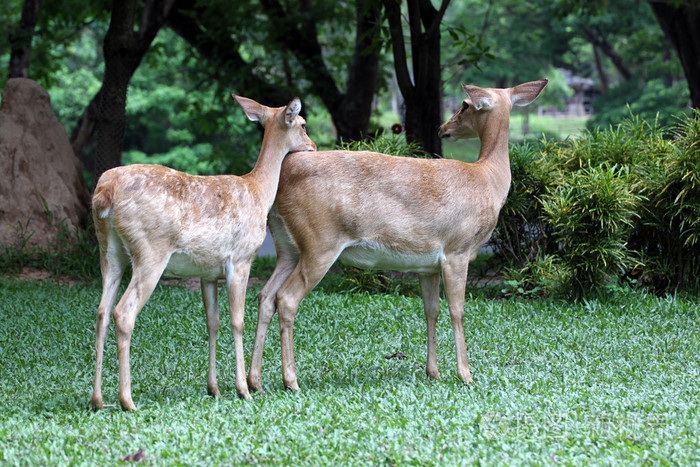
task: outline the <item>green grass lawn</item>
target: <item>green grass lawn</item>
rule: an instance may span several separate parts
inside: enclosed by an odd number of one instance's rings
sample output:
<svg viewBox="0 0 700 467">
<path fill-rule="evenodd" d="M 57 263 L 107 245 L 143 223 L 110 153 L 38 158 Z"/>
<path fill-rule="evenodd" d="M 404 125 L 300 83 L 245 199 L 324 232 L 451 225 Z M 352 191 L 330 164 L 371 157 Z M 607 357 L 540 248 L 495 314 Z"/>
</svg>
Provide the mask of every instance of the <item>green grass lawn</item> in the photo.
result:
<svg viewBox="0 0 700 467">
<path fill-rule="evenodd" d="M 246 402 L 237 398 L 234 386 L 233 344 L 230 329 L 222 326 L 219 342 L 219 381 L 224 397 L 219 401 L 206 396 L 206 329 L 200 293 L 160 285 L 138 319 L 132 343 L 133 396 L 139 411 L 127 414 L 118 409 L 116 347 L 113 324 L 105 347 L 104 402 L 116 405 L 96 413 L 88 411 L 94 368 L 94 319 L 100 293 L 98 285 L 63 287 L 51 284 L 0 279 L 0 465 L 111 465 L 142 448 L 146 465 L 278 464 L 311 465 L 414 464 L 418 465 L 491 464 L 684 464 L 700 462 L 700 376 L 699 297 L 691 296 L 656 297 L 632 292 L 608 302 L 589 301 L 576 304 L 469 296 L 466 305 L 466 338 L 475 384 L 467 386 L 457 380 L 452 332 L 444 301 L 438 327 L 438 359 L 443 381 L 430 381 L 425 375 L 425 325 L 419 297 L 313 292 L 302 304 L 296 322 L 295 337 L 300 393 L 289 393 L 282 389 L 277 321 L 270 326 L 263 366 L 263 382 L 267 391 Z M 250 358 L 256 317 L 256 288 L 248 293 L 245 340 L 246 358 Z M 407 358 L 385 359 L 385 355 L 403 351 Z"/>
</svg>

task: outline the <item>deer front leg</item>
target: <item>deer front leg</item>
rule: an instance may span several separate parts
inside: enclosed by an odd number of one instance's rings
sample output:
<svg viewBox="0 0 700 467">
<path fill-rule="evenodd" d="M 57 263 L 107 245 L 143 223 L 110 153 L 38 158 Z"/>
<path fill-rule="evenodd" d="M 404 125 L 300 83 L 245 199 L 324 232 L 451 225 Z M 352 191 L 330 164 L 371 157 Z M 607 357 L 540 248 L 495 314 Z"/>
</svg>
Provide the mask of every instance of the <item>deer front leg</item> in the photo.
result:
<svg viewBox="0 0 700 467">
<path fill-rule="evenodd" d="M 273 273 L 259 294 L 258 303 L 258 317 L 254 344 L 248 376 L 248 385 L 251 390 L 262 392 L 261 373 L 264 345 L 270 322 L 276 310 L 276 305 L 275 301 L 278 290 L 294 269 L 298 261 L 296 258 L 292 259 L 283 259 L 281 254 L 278 254 L 277 263 Z"/>
<path fill-rule="evenodd" d="M 216 397 L 221 397 L 217 382 L 216 361 L 216 339 L 220 324 L 217 293 L 217 284 L 216 280 L 211 281 L 209 280 L 201 279 L 201 288 L 206 314 L 206 319 L 208 335 L 209 351 L 209 355 L 207 377 L 207 390 L 209 395 Z"/>
<path fill-rule="evenodd" d="M 459 256 L 446 259 L 442 266 L 446 293 L 453 330 L 456 348 L 457 372 L 460 379 L 465 383 L 470 383 L 473 381 L 469 368 L 463 327 L 464 315 L 464 299 L 469 258 L 466 256 Z"/>
<path fill-rule="evenodd" d="M 251 399 L 246 380 L 245 364 L 243 342 L 245 303 L 246 290 L 250 269 L 250 262 L 247 263 L 239 263 L 234 266 L 227 276 L 227 290 L 230 313 L 230 321 L 234 339 L 234 345 L 236 365 L 236 381 L 235 385 L 239 397 L 243 399 Z"/>
<path fill-rule="evenodd" d="M 439 293 L 440 275 L 438 273 L 430 275 L 420 275 L 419 277 L 426 318 L 427 324 L 427 357 L 426 372 L 429 377 L 436 379 L 440 378 L 437 364 L 436 347 L 436 325 L 439 313 Z"/>
</svg>

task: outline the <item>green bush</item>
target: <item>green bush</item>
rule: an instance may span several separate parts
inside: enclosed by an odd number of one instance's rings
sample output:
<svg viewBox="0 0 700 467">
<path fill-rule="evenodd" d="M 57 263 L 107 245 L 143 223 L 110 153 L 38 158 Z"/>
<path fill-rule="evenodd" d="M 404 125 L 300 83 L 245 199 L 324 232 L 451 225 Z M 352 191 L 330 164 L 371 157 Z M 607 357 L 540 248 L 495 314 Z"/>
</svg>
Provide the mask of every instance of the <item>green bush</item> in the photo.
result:
<svg viewBox="0 0 700 467">
<path fill-rule="evenodd" d="M 660 290 L 697 285 L 696 278 L 700 268 L 700 125 L 697 116 L 683 116 L 672 126 L 662 126 L 657 119 L 650 123 L 634 115 L 616 127 L 588 131 L 580 138 L 559 142 L 543 141 L 515 146 L 511 153 L 513 184 L 491 242 L 501 260 L 507 264 L 506 279 L 513 292 L 519 293 L 535 291 L 575 296 L 613 284 L 622 279 L 632 279 Z M 552 268 L 561 270 L 561 278 L 552 278 Z"/>
<path fill-rule="evenodd" d="M 573 173 L 554 189 L 543 195 L 541 201 L 547 223 L 551 226 L 554 240 L 558 245 L 557 256 L 570 273 L 570 280 L 562 283 L 573 294 L 581 297 L 588 289 L 599 288 L 618 274 L 624 274 L 637 264 L 634 253 L 626 247 L 637 208 L 641 198 L 634 193 L 629 170 L 623 167 L 601 165 L 587 167 Z"/>
<path fill-rule="evenodd" d="M 422 150 L 418 144 L 406 142 L 404 135 L 399 135 L 386 133 L 370 139 L 338 144 L 338 149 L 357 151 L 369 151 L 405 157 L 428 157 L 428 155 Z"/>
<path fill-rule="evenodd" d="M 542 140 L 537 143 L 527 142 L 513 146 L 510 152 L 512 184 L 508 198 L 500 213 L 498 223 L 490 241 L 496 252 L 496 256 L 513 267 L 522 267 L 553 250 L 551 228 L 544 220 L 544 214 L 539 197 L 557 184 L 557 174 L 549 169 L 544 155 L 551 152 L 550 146 L 555 143 L 550 143 L 546 140 Z"/>
<path fill-rule="evenodd" d="M 538 257 L 521 267 L 506 268 L 503 292 L 507 295 L 542 296 L 547 297 L 559 297 L 567 290 L 567 286 L 571 283 L 572 276 L 566 265 L 562 264 L 557 256 L 553 255 L 538 256 Z"/>
</svg>

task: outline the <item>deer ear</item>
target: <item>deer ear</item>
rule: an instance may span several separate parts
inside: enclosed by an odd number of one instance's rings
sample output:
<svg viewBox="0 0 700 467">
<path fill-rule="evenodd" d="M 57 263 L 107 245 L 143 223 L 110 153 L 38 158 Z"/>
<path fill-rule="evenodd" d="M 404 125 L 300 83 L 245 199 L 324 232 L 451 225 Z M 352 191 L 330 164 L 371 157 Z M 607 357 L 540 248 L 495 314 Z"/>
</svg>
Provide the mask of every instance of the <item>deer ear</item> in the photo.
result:
<svg viewBox="0 0 700 467">
<path fill-rule="evenodd" d="M 534 101 L 548 83 L 548 79 L 541 79 L 541 80 L 524 83 L 511 88 L 511 99 L 512 105 L 521 106 L 527 105 Z"/>
<path fill-rule="evenodd" d="M 264 106 L 251 99 L 250 99 L 232 94 L 233 97 L 243 110 L 248 118 L 252 121 L 259 121 L 263 124 L 266 119 L 266 113 L 267 107 Z"/>
<path fill-rule="evenodd" d="M 493 108 L 493 99 L 489 92 L 479 87 L 470 85 L 462 84 L 464 90 L 472 102 L 472 104 L 476 110 L 489 110 Z"/>
<path fill-rule="evenodd" d="M 300 112 L 302 107 L 301 100 L 296 96 L 287 106 L 285 112 L 285 122 L 287 126 L 291 126 Z"/>
</svg>

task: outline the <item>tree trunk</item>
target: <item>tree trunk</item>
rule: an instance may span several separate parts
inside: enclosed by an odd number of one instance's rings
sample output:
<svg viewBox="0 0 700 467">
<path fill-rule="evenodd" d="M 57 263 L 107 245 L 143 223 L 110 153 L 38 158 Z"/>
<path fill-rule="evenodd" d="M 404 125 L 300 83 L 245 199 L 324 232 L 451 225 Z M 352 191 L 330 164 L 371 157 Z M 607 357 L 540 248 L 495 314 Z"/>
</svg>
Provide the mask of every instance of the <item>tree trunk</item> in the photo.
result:
<svg viewBox="0 0 700 467">
<path fill-rule="evenodd" d="M 97 145 L 95 165 L 96 170 L 95 177 L 96 182 L 102 173 L 111 168 L 121 165 L 121 157 L 123 137 L 126 124 L 126 101 L 128 84 L 130 80 L 132 69 L 132 64 L 136 58 L 137 42 L 133 31 L 136 5 L 136 0 L 113 1 L 110 25 L 104 40 L 105 73 L 102 87 L 100 91 L 101 97 L 98 103 L 97 136 Z"/>
<path fill-rule="evenodd" d="M 690 90 L 691 104 L 694 108 L 700 108 L 700 7 L 690 4 L 685 4 L 678 2 L 661 2 L 650 0 L 650 5 L 662 30 L 677 52 Z"/>
<path fill-rule="evenodd" d="M 141 22 L 138 32 L 134 32 L 136 0 L 113 1 L 110 25 L 104 40 L 105 74 L 101 88 L 80 117 L 76 130 L 72 134 L 71 143 L 76 154 L 81 160 L 85 159 L 83 152 L 94 133 L 98 134 L 94 160 L 94 182 L 106 170 L 121 165 L 121 155 L 126 119 L 126 100 L 128 85 L 131 78 L 161 27 L 165 24 L 174 0 L 147 0 L 142 8 Z M 84 166 L 89 167 L 93 165 L 86 161 Z"/>
<path fill-rule="evenodd" d="M 366 7 L 367 0 L 358 0 L 356 4 L 356 14 L 357 22 L 354 53 L 347 81 L 347 90 L 338 106 L 329 110 L 338 133 L 338 140 L 353 141 L 368 138 L 369 126 L 373 100 L 377 85 L 379 65 L 379 52 L 373 46 L 373 41 L 379 31 L 379 25 L 381 13 L 380 9 L 372 6 Z"/>
<path fill-rule="evenodd" d="M 9 35 L 9 40 L 11 49 L 8 78 L 29 78 L 30 56 L 33 36 L 40 10 L 41 0 L 25 0 L 19 25 Z"/>
<path fill-rule="evenodd" d="M 428 153 L 436 157 L 442 157 L 441 141 L 438 135 L 439 126 L 442 122 L 441 107 L 440 33 L 440 23 L 450 0 L 443 0 L 439 11 L 434 8 L 429 0 L 408 0 L 408 16 L 411 44 L 412 76 L 408 69 L 401 17 L 401 4 L 396 0 L 383 0 L 389 23 L 397 82 L 403 96 L 406 108 L 406 139 L 410 142 L 416 142 Z"/>
</svg>

